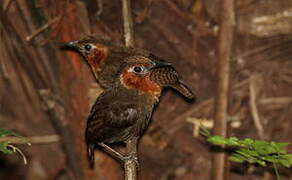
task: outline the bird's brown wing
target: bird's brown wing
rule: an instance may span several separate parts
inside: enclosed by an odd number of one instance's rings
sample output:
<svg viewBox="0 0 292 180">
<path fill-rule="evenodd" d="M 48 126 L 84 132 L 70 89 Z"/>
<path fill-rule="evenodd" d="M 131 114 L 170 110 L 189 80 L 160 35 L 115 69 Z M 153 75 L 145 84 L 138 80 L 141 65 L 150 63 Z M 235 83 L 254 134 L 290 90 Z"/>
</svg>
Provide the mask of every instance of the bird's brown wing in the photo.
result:
<svg viewBox="0 0 292 180">
<path fill-rule="evenodd" d="M 137 120 L 139 112 L 139 108 L 138 108 L 132 103 L 120 101 L 116 100 L 118 101 L 111 102 L 107 102 L 97 101 L 94 105 L 88 118 L 88 126 L 96 124 L 98 126 L 108 125 L 109 126 L 115 128 L 120 128 L 127 127 L 133 124 Z M 115 98 L 114 96 L 112 99 Z"/>
<path fill-rule="evenodd" d="M 86 135 L 88 158 L 91 168 L 93 168 L 94 162 L 94 144 L 101 142 L 114 142 L 121 141 L 123 135 L 123 131 L 136 122 L 139 116 L 139 110 L 132 105 L 126 102 L 122 102 L 118 101 L 113 103 L 106 103 L 101 101 L 97 101 L 93 107 L 91 112 L 88 118 L 86 131 Z"/>
</svg>

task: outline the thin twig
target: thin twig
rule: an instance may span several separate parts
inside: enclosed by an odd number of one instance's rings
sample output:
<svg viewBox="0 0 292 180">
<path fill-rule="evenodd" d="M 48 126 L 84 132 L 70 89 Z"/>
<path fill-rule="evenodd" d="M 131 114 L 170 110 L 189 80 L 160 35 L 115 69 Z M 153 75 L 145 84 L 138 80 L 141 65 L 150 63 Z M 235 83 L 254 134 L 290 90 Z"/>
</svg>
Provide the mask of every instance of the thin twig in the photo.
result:
<svg viewBox="0 0 292 180">
<path fill-rule="evenodd" d="M 38 29 L 30 35 L 26 37 L 26 41 L 30 42 L 31 41 L 42 32 L 48 28 L 53 24 L 60 20 L 61 19 L 60 15 L 59 17 L 57 17 L 53 19 L 40 28 Z"/>
<path fill-rule="evenodd" d="M 97 0 L 97 6 L 98 10 L 95 15 L 98 19 L 100 15 L 101 15 L 103 11 L 103 0 Z"/>
<path fill-rule="evenodd" d="M 2 6 L 3 11 L 6 12 L 11 4 L 12 2 L 12 0 L 4 0 Z"/>
<path fill-rule="evenodd" d="M 125 45 L 128 46 L 133 47 L 134 45 L 134 38 L 133 23 L 131 13 L 130 0 L 122 0 L 123 18 L 124 35 L 125 41 Z"/>
<path fill-rule="evenodd" d="M 3 61 L 2 63 L 0 59 L 0 76 L 1 74 L 4 78 L 4 79 L 8 80 L 9 78 L 9 76 L 7 68 L 5 64 L 4 63 Z"/>
<path fill-rule="evenodd" d="M 262 124 L 260 118 L 257 107 L 256 102 L 256 95 L 255 84 L 256 82 L 255 77 L 256 79 L 255 75 L 252 75 L 250 78 L 249 90 L 250 92 L 250 106 L 251 112 L 253 119 L 258 135 L 261 139 L 264 139 L 264 129 Z"/>
<path fill-rule="evenodd" d="M 276 175 L 276 179 L 279 180 L 280 180 L 280 175 L 276 164 L 274 163 L 273 162 L 273 167 Z"/>
<path fill-rule="evenodd" d="M 221 136 L 226 137 L 227 131 L 227 118 L 228 102 L 229 88 L 230 60 L 232 53 L 233 28 L 235 19 L 234 18 L 234 4 L 233 0 L 222 0 L 220 9 L 221 9 L 220 19 L 221 17 L 218 47 L 218 55 L 219 59 L 218 70 L 218 81 L 217 94 L 215 102 L 214 127 L 213 131 L 214 135 L 218 135 Z M 225 165 L 225 154 L 222 152 L 213 152 L 212 171 L 212 180 L 224 180 L 226 175 Z"/>
<path fill-rule="evenodd" d="M 126 150 L 127 156 L 130 156 L 134 158 L 129 158 L 124 161 L 125 176 L 125 180 L 136 180 L 137 178 L 137 163 L 138 159 L 137 150 L 137 145 L 138 139 L 133 139 L 126 142 Z M 130 1 L 131 0 L 122 0 L 123 18 L 124 31 L 125 45 L 129 47 L 133 47 L 134 45 L 134 38 L 133 23 L 131 14 Z M 135 154 L 135 156 L 131 155 Z"/>
<path fill-rule="evenodd" d="M 0 138 L 0 142 L 6 141 L 12 144 L 27 144 L 28 142 L 32 144 L 42 144 L 55 143 L 60 141 L 60 136 L 56 135 L 46 135 L 44 136 L 37 136 L 21 138 L 17 137 L 2 137 Z"/>
<path fill-rule="evenodd" d="M 26 165 L 27 163 L 27 159 L 24 153 L 17 147 L 12 145 L 8 145 L 7 147 L 11 148 L 13 152 L 16 152 L 20 154 L 23 159 L 24 164 Z"/>
<path fill-rule="evenodd" d="M 132 157 L 125 160 L 124 164 L 125 174 L 125 180 L 136 180 L 137 178 L 137 165 L 138 161 L 137 148 L 138 139 L 135 138 L 126 142 L 126 150 L 127 155 Z M 136 162 L 135 160 L 136 158 Z"/>
<path fill-rule="evenodd" d="M 286 105 L 292 103 L 292 98 L 290 97 L 273 97 L 269 98 L 264 98 L 259 100 L 258 103 L 261 104 L 265 105 L 268 104 L 281 104 Z"/>
</svg>

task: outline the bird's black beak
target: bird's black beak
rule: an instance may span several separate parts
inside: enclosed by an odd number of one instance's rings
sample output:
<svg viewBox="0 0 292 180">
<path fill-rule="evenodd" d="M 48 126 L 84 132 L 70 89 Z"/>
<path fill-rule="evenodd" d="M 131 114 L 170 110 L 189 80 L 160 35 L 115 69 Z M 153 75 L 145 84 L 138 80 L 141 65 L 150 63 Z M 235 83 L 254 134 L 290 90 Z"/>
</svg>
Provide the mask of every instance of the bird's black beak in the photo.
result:
<svg viewBox="0 0 292 180">
<path fill-rule="evenodd" d="M 168 66 L 172 66 L 172 64 L 164 61 L 155 61 L 153 65 L 149 68 L 149 70 L 162 67 Z"/>
<path fill-rule="evenodd" d="M 80 49 L 78 45 L 78 41 L 73 41 L 66 43 L 62 43 L 60 46 L 61 49 L 69 50 L 73 50 L 80 51 Z"/>
</svg>

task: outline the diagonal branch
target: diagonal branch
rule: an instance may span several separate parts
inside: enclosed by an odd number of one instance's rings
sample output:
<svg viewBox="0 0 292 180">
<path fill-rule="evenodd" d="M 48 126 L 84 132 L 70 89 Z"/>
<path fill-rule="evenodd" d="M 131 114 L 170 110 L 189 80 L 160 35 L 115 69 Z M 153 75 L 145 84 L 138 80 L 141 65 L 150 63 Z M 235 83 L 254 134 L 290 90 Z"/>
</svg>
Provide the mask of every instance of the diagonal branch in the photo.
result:
<svg viewBox="0 0 292 180">
<path fill-rule="evenodd" d="M 41 33 L 47 29 L 53 24 L 57 22 L 61 19 L 61 17 L 57 17 L 53 19 L 47 23 L 43 26 L 38 29 L 30 35 L 26 37 L 26 41 L 30 42 L 31 41 L 37 36 Z"/>
<path fill-rule="evenodd" d="M 256 129 L 259 137 L 261 138 L 259 139 L 264 139 L 264 129 L 262 124 L 260 118 L 258 110 L 256 103 L 256 91 L 255 87 L 256 81 L 256 75 L 251 75 L 250 80 L 249 86 L 250 96 L 250 104 L 251 112 L 255 126 Z"/>
</svg>

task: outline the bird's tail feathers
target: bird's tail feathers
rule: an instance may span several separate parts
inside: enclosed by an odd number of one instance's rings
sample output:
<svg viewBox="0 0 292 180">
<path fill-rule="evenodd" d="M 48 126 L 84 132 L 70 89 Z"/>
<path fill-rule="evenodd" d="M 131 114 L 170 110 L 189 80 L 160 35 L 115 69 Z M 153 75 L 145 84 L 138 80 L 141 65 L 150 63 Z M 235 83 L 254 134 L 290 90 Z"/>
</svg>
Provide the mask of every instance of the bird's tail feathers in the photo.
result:
<svg viewBox="0 0 292 180">
<path fill-rule="evenodd" d="M 88 144 L 87 147 L 87 153 L 89 164 L 89 166 L 92 170 L 94 167 L 95 160 L 94 151 L 94 144 Z"/>
<path fill-rule="evenodd" d="M 183 95 L 184 96 L 189 99 L 194 100 L 196 99 L 196 95 L 193 92 L 186 84 L 181 81 L 179 81 L 181 82 L 177 84 L 172 86 L 172 88 L 173 88 Z"/>
</svg>

